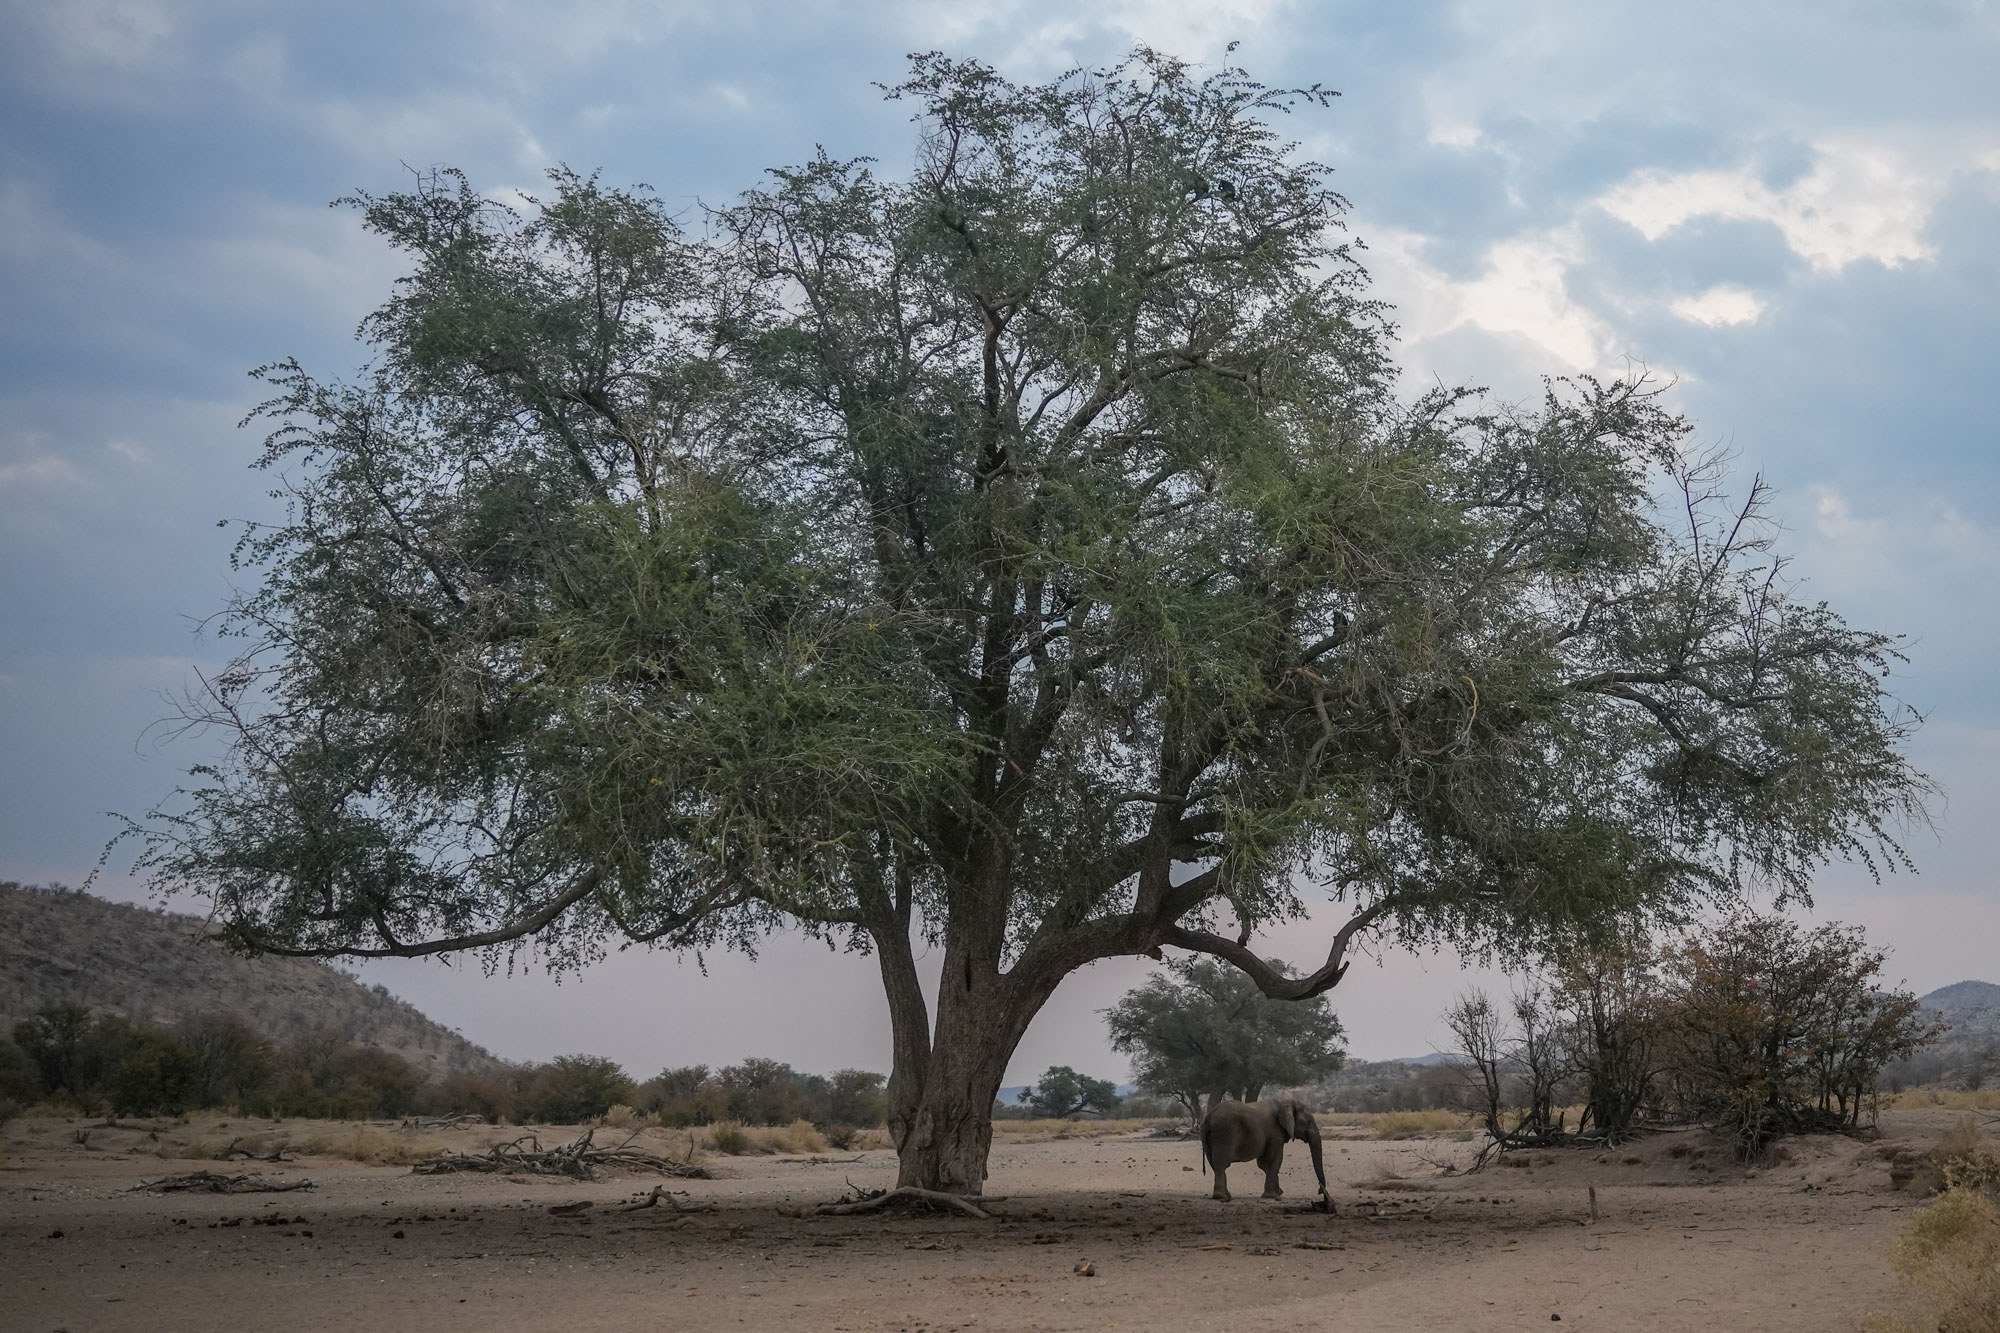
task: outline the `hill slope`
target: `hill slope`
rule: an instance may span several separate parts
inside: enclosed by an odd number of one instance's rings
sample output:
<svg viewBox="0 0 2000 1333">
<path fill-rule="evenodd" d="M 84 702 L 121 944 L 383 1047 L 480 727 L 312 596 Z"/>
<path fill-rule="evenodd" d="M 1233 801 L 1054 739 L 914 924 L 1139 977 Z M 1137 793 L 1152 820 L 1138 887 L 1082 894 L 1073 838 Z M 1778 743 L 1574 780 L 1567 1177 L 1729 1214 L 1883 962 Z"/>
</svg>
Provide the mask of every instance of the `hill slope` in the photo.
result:
<svg viewBox="0 0 2000 1333">
<path fill-rule="evenodd" d="M 1955 1035 L 2000 1033 L 2000 985 L 1976 980 L 1966 980 L 1937 989 L 1919 998 L 1919 1005 L 1952 1024 Z"/>
<path fill-rule="evenodd" d="M 497 1074 L 505 1068 L 501 1061 L 382 989 L 363 984 L 325 964 L 308 959 L 240 958 L 206 942 L 201 918 L 113 902 L 77 892 L 39 890 L 0 881 L 0 1035 L 45 1005 L 75 1001 L 137 1021 L 166 1024 L 206 1012 L 235 1013 L 268 1038 L 287 1043 L 315 1030 L 330 1029 L 405 1058 L 429 1079 L 452 1073 Z"/>
</svg>

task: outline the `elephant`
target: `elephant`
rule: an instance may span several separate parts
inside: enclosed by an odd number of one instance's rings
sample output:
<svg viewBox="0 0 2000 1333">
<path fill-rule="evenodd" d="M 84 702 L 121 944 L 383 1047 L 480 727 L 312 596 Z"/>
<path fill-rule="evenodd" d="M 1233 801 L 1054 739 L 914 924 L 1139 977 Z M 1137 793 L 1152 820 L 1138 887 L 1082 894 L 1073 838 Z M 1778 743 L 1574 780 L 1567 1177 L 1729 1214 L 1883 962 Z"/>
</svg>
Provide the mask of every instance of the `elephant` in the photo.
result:
<svg viewBox="0 0 2000 1333">
<path fill-rule="evenodd" d="M 1307 1143 L 1321 1196 L 1328 1196 L 1320 1132 L 1311 1111 L 1295 1100 L 1283 1097 L 1252 1102 L 1224 1101 L 1211 1108 L 1200 1124 L 1203 1166 L 1214 1171 L 1213 1199 L 1230 1201 L 1225 1172 L 1232 1163 L 1255 1160 L 1265 1174 L 1264 1198 L 1282 1198 L 1279 1176 L 1286 1142 L 1297 1137 Z"/>
</svg>

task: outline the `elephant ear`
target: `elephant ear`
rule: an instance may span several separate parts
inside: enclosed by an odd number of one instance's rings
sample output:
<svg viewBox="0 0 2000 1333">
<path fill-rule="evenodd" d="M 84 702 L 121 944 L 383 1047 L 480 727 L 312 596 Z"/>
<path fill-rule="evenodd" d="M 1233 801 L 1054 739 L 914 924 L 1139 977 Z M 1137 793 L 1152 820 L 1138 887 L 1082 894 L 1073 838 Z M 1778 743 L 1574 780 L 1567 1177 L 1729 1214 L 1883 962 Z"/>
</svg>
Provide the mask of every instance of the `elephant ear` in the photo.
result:
<svg viewBox="0 0 2000 1333">
<path fill-rule="evenodd" d="M 1274 1108 L 1274 1115 L 1280 1132 L 1284 1139 L 1288 1141 L 1296 1136 L 1296 1107 L 1289 1099 L 1278 1101 Z"/>
</svg>

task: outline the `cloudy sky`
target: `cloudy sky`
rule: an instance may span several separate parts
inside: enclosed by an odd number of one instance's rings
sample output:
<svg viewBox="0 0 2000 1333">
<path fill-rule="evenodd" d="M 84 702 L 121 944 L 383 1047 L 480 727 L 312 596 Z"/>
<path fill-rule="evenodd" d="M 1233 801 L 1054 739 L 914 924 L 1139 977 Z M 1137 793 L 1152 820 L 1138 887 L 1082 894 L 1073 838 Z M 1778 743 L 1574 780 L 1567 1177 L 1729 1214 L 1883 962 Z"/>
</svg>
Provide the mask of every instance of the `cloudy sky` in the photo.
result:
<svg viewBox="0 0 2000 1333">
<path fill-rule="evenodd" d="M 1946 787 L 1937 833 L 1913 842 L 1921 873 L 1876 886 L 1854 867 L 1831 867 L 1818 888 L 1819 916 L 1864 923 L 1916 989 L 2000 973 L 1999 689 L 2000 436 L 1992 410 L 2000 336 L 2000 5 L 1990 0 L 1819 0 L 1815 3 L 1318 3 L 1296 0 L 687 3 L 394 0 L 280 6 L 243 0 L 0 0 L 0 879 L 81 882 L 115 827 L 106 810 L 140 811 L 167 793 L 205 745 L 150 729 L 171 694 L 225 654 L 198 627 L 228 591 L 226 521 L 272 515 L 240 418 L 255 400 L 247 369 L 288 354 L 325 374 L 359 363 L 351 331 L 398 270 L 331 199 L 353 188 L 392 190 L 428 164 L 457 164 L 485 189 L 531 188 L 555 161 L 650 185 L 677 207 L 722 201 L 820 144 L 900 170 L 914 147 L 906 110 L 878 99 L 913 49 L 976 55 L 1025 80 L 1112 58 L 1138 41 L 1208 63 L 1239 39 L 1236 59 L 1270 84 L 1325 82 L 1343 98 L 1290 124 L 1307 152 L 1335 166 L 1382 297 L 1397 305 L 1409 384 L 1470 380 L 1524 398 L 1542 375 L 1648 367 L 1741 469 L 1775 482 L 1797 573 L 1857 622 L 1908 634 L 1911 660 L 1899 693 L 1928 716 L 1917 757 Z M 768 1054 L 810 1069 L 887 1065 L 886 1015 L 869 961 L 781 939 L 755 960 L 628 953 L 561 983 L 429 963 L 371 966 L 367 973 L 508 1057 L 597 1049 L 648 1073 L 664 1064 Z M 1420 1054 L 1440 1039 L 1435 1014 L 1472 977 L 1453 959 L 1391 956 L 1353 971 L 1334 997 L 1363 1056 Z M 1055 1062 L 1121 1075 L 1095 1013 L 1145 973 L 1139 964 L 1102 964 L 1068 981 L 1021 1047 L 1012 1082 Z M 1266 941 L 1300 961 L 1323 949 L 1324 921 Z M 142 897 L 114 859 L 99 891 Z"/>
</svg>

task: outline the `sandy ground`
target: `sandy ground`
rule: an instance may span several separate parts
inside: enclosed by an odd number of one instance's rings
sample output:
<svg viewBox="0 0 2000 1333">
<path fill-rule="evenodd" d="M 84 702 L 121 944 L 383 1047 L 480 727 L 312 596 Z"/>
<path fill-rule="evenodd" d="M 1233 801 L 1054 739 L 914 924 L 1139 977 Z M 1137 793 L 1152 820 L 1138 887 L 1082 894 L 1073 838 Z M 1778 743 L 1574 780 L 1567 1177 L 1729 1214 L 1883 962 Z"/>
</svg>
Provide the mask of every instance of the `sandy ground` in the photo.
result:
<svg viewBox="0 0 2000 1333">
<path fill-rule="evenodd" d="M 1947 1112 L 1885 1115 L 1881 1143 L 1832 1138 L 1794 1141 L 1789 1163 L 1746 1172 L 1698 1133 L 1664 1134 L 1611 1153 L 1532 1154 L 1529 1163 L 1445 1177 L 1436 1164 L 1469 1161 L 1472 1146 L 1447 1140 L 1328 1142 L 1336 1217 L 1306 1210 L 1313 1183 L 1303 1152 L 1285 1163 L 1286 1200 L 1259 1201 L 1254 1167 L 1235 1168 L 1232 1204 L 1210 1201 L 1192 1143 L 1133 1136 L 996 1146 L 988 1194 L 1008 1196 L 995 1222 L 922 1216 L 798 1219 L 779 1208 L 833 1199 L 847 1186 L 893 1184 L 893 1158 L 877 1150 L 854 1162 L 772 1157 L 708 1159 L 727 1179 L 672 1182 L 715 1212 L 612 1211 L 654 1182 L 638 1175 L 583 1184 L 526 1177 L 432 1176 L 320 1157 L 277 1165 L 166 1160 L 146 1130 L 94 1129 L 87 1148 L 70 1141 L 83 1122 L 21 1121 L 6 1127 L 0 1171 L 0 1330 L 149 1330 L 803 1330 L 1524 1329 L 1554 1322 L 1587 1329 L 1854 1329 L 1894 1301 L 1886 1249 L 1917 1200 L 1891 1187 L 1887 1157 L 1898 1146 L 1923 1146 L 1954 1119 Z M 139 1181 L 207 1167 L 313 1180 L 315 1188 L 277 1195 L 197 1196 L 132 1192 Z M 454 1138 L 476 1148 L 498 1132 L 476 1128 Z M 588 1199 L 594 1206 L 571 1216 L 548 1210 Z"/>
</svg>

